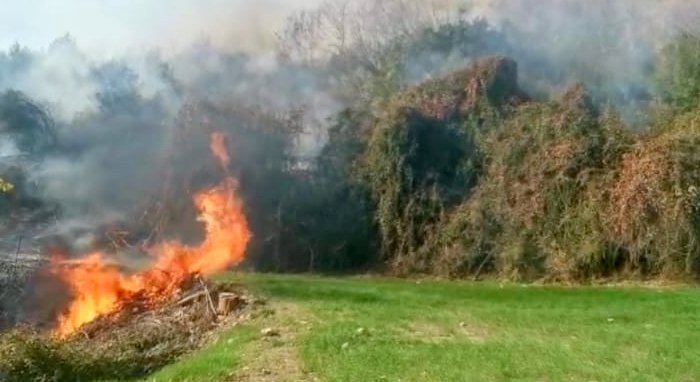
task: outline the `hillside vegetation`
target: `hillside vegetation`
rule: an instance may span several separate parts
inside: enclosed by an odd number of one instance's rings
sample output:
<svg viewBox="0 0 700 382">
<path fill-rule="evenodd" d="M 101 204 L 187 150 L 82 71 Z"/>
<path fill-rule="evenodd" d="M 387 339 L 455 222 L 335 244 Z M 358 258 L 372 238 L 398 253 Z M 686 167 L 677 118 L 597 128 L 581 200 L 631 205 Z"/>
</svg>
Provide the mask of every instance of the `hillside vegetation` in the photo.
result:
<svg viewBox="0 0 700 382">
<path fill-rule="evenodd" d="M 611 110 L 599 110 L 581 84 L 572 87 L 551 103 L 532 101 L 518 88 L 516 62 L 506 58 L 496 57 L 480 60 L 469 69 L 417 86 L 393 98 L 380 116 L 368 122 L 372 126 L 364 154 L 358 158 L 358 169 L 376 204 L 375 215 L 384 257 L 392 270 L 400 274 L 431 273 L 457 277 L 491 274 L 514 279 L 543 278 L 569 280 L 625 275 L 660 276 L 696 276 L 700 270 L 700 201 L 698 187 L 700 180 L 700 156 L 698 152 L 700 115 L 696 112 L 681 113 L 645 132 L 634 132 Z"/>
<path fill-rule="evenodd" d="M 364 18 L 355 37 L 349 24 L 333 29 L 336 11 L 328 4 L 314 12 L 294 16 L 280 34 L 279 69 L 262 74 L 241 69 L 255 66 L 255 60 L 244 54 L 231 55 L 201 48 L 173 61 L 174 68 L 204 54 L 221 64 L 188 82 L 179 81 L 169 62 L 157 62 L 167 92 L 148 98 L 139 92 L 140 77 L 124 61 L 95 64 L 90 73 L 96 83 L 95 107 L 67 121 L 58 119 L 46 105 L 12 89 L 0 94 L 0 138 L 8 140 L 11 156 L 0 164 L 0 213 L 7 231 L 42 220 L 55 225 L 59 243 L 93 249 L 117 252 L 168 237 L 195 243 L 202 233 L 190 205 L 190 194 L 221 176 L 208 156 L 207 134 L 219 130 L 231 136 L 232 174 L 238 178 L 254 236 L 248 249 L 247 265 L 256 270 L 326 272 L 386 271 L 396 275 L 428 274 L 452 277 L 494 277 L 518 280 L 585 281 L 601 278 L 656 278 L 695 279 L 700 275 L 700 38 L 690 33 L 680 33 L 650 59 L 644 69 L 621 74 L 614 57 L 602 56 L 599 47 L 614 48 L 622 43 L 604 34 L 592 36 L 576 51 L 566 47 L 567 59 L 533 42 L 513 24 L 495 28 L 483 19 L 469 19 L 461 13 L 442 19 L 433 19 L 416 7 L 414 18 L 402 18 L 401 8 L 382 8 Z M 51 55 L 15 47 L 0 56 L 0 66 L 21 73 Z M 309 95 L 341 104 L 325 121 L 312 107 L 278 107 Z M 76 43 L 67 37 L 57 41 L 51 49 L 80 56 Z M 299 142 L 312 136 L 320 147 L 305 153 Z M 227 93 L 233 83 L 240 83 L 239 92 Z"/>
</svg>

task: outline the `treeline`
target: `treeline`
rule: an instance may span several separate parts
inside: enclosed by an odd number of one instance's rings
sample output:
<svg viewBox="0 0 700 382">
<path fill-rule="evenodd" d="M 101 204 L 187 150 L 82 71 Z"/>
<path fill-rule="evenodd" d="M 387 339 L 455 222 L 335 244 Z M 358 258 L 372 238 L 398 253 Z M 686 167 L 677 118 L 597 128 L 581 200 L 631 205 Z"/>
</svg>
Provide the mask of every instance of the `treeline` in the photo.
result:
<svg viewBox="0 0 700 382">
<path fill-rule="evenodd" d="M 317 160 L 311 179 L 331 179 L 338 193 L 311 208 L 317 211 L 340 209 L 335 222 L 323 221 L 322 227 L 338 227 L 339 236 L 327 236 L 319 229 L 309 242 L 313 253 L 336 258 L 361 259 L 395 274 L 435 274 L 450 277 L 493 276 L 514 279 L 588 280 L 594 278 L 656 277 L 695 278 L 700 274 L 700 163 L 698 131 L 700 94 L 698 90 L 700 39 L 691 33 L 682 33 L 649 62 L 646 77 L 623 88 L 606 84 L 593 62 L 598 58 L 590 52 L 579 64 L 590 63 L 571 77 L 583 81 L 567 87 L 560 77 L 549 78 L 550 70 L 534 71 L 533 61 L 547 67 L 548 57 L 518 52 L 506 30 L 495 30 L 484 21 L 455 21 L 390 38 L 392 65 L 376 66 L 359 83 L 375 90 L 333 120 L 327 145 Z M 445 57 L 460 52 L 473 63 L 413 86 L 409 72 L 416 57 Z M 521 71 L 518 63 L 503 56 L 477 59 L 495 52 L 511 54 L 527 61 Z M 348 53 L 339 50 L 334 57 L 338 59 Z M 312 218 L 299 217 L 300 221 L 320 221 Z"/>
<path fill-rule="evenodd" d="M 514 60 L 501 56 L 474 60 L 468 67 L 416 85 L 401 86 L 401 80 L 388 93 L 380 92 L 340 114 L 333 122 L 329 142 L 318 159 L 312 179 L 334 179 L 335 189 L 347 191 L 314 207 L 318 212 L 341 207 L 358 213 L 333 216 L 346 219 L 320 225 L 341 227 L 342 246 L 320 245 L 327 237 L 319 229 L 314 253 L 352 259 L 375 260 L 375 265 L 395 274 L 435 274 L 450 277 L 494 276 L 512 279 L 588 280 L 594 278 L 645 277 L 696 278 L 700 273 L 700 158 L 698 69 L 699 37 L 683 32 L 655 58 L 644 84 L 621 100 L 616 91 L 580 83 L 564 88 L 551 81 L 545 97 L 530 89 L 527 69 L 523 74 Z M 418 46 L 433 52 L 436 46 L 462 47 L 476 57 L 492 52 L 484 42 L 503 35 L 482 21 L 453 23 L 419 32 L 404 40 L 398 51 L 415 53 Z M 365 228 L 369 221 L 374 224 L 372 231 Z M 389 73 L 405 73 L 395 68 Z"/>
<path fill-rule="evenodd" d="M 695 277 L 700 270 L 700 199 L 697 187 L 700 180 L 699 129 L 700 115 L 697 111 L 665 116 L 645 132 L 631 130 L 612 109 L 600 110 L 581 85 L 574 86 L 553 102 L 530 101 L 517 87 L 514 60 L 493 57 L 451 77 L 422 85 L 399 97 L 383 117 L 376 120 L 363 157 L 357 159 L 372 192 L 383 253 L 393 271 L 402 274 L 425 273 L 456 277 L 492 275 L 512 279 L 585 280 L 598 277 L 639 276 Z"/>
<path fill-rule="evenodd" d="M 253 61 L 243 55 L 215 55 L 228 74 L 203 73 L 193 82 L 180 82 L 167 62 L 160 63 L 159 78 L 169 85 L 166 93 L 146 98 L 139 93 L 135 73 L 121 62 L 103 66 L 89 73 L 100 80 L 96 98 L 98 107 L 67 122 L 54 119 L 46 107 L 17 91 L 7 91 L 0 98 L 0 135 L 13 138 L 22 159 L 4 162 L 0 178 L 13 186 L 0 195 L 0 207 L 7 211 L 23 208 L 49 209 L 52 219 L 79 216 L 59 194 L 53 174 L 48 186 L 26 163 L 49 163 L 56 156 L 90 160 L 83 175 L 104 181 L 91 186 L 83 199 L 95 198 L 95 203 L 80 206 L 83 215 L 100 210 L 99 200 L 107 198 L 128 213 L 116 221 L 94 226 L 91 246 L 116 251 L 131 250 L 149 241 L 172 237 L 195 242 L 201 234 L 189 198 L 193 191 L 221 176 L 208 154 L 207 134 L 215 130 L 229 133 L 234 174 L 239 178 L 254 236 L 247 264 L 259 270 L 341 272 L 376 269 L 402 275 L 433 274 L 451 277 L 497 276 L 512 279 L 585 280 L 600 277 L 696 277 L 700 269 L 700 38 L 683 33 L 651 60 L 643 78 L 623 76 L 595 63 L 602 59 L 594 49 L 571 52 L 576 57 L 565 61 L 535 46 L 529 50 L 516 24 L 495 28 L 484 20 L 474 20 L 459 12 L 436 15 L 417 8 L 400 15 L 388 8 L 362 10 L 373 17 L 357 18 L 359 11 L 327 6 L 294 16 L 280 34 L 279 71 L 253 81 L 241 70 Z M 275 100 L 316 91 L 346 107 L 323 121 L 312 108 L 281 109 Z M 309 124 L 320 125 L 325 144 L 312 155 L 299 152 Z M 276 89 L 279 94 L 250 96 L 226 90 L 232 78 L 248 81 L 246 89 Z M 17 66 L 28 53 L 17 50 L 4 58 Z M 591 47 L 607 42 L 603 34 Z"/>
</svg>

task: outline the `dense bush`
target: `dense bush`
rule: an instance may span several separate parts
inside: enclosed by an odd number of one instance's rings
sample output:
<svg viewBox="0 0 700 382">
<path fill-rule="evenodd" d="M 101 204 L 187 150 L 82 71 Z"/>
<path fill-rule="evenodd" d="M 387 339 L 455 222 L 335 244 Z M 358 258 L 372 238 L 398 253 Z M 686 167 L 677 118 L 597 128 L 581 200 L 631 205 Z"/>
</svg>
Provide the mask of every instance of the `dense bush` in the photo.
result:
<svg viewBox="0 0 700 382">
<path fill-rule="evenodd" d="M 376 217 L 383 255 L 401 272 L 426 271 L 426 266 L 422 263 L 431 261 L 421 249 L 426 244 L 434 227 L 446 210 L 459 203 L 477 183 L 483 169 L 484 160 L 478 140 L 488 126 L 487 119 L 496 119 L 499 114 L 507 112 L 503 107 L 510 102 L 519 102 L 522 95 L 517 87 L 515 63 L 508 59 L 494 58 L 481 61 L 471 69 L 456 73 L 445 80 L 431 81 L 396 97 L 374 123 L 365 153 L 360 160 L 362 177 L 371 191 L 376 204 Z"/>
<path fill-rule="evenodd" d="M 402 274 L 420 272 L 441 274 L 454 277 L 489 274 L 512 279 L 550 278 L 564 281 L 617 276 L 655 277 L 696 277 L 700 256 L 697 200 L 700 164 L 696 148 L 699 142 L 697 112 L 667 120 L 647 133 L 633 133 L 612 110 L 600 111 L 581 85 L 574 86 L 557 101 L 548 103 L 530 102 L 517 89 L 517 76 L 508 74 L 508 60 L 494 59 L 480 62 L 460 76 L 430 82 L 397 96 L 392 107 L 377 119 L 365 152 L 360 159 L 376 205 L 375 214 L 384 255 L 395 272 Z"/>
<path fill-rule="evenodd" d="M 589 267 L 598 275 L 608 273 L 605 242 L 600 238 L 599 223 L 596 218 L 599 177 L 606 174 L 604 167 L 617 161 L 625 141 L 608 137 L 608 131 L 591 106 L 589 100 L 581 88 L 574 88 L 566 94 L 561 102 L 549 104 L 531 104 L 520 107 L 484 138 L 483 146 L 488 159 L 486 174 L 481 178 L 473 197 L 466 199 L 461 207 L 444 221 L 445 233 L 440 232 L 439 247 L 430 249 L 444 253 L 446 264 L 442 264 L 440 256 L 436 256 L 437 267 L 453 275 L 492 271 L 509 278 L 530 278 L 548 275 L 556 277 L 585 277 Z M 452 267 L 451 262 L 470 265 Z M 609 128 L 616 131 L 620 126 L 613 125 Z M 458 257 L 461 250 L 467 260 Z"/>
</svg>

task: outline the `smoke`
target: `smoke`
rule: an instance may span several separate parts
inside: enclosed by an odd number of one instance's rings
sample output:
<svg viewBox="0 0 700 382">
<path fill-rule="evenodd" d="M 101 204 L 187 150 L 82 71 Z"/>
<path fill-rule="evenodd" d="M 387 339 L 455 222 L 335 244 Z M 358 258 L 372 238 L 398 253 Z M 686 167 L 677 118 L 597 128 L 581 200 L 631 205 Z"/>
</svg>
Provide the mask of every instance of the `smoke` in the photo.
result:
<svg viewBox="0 0 700 382">
<path fill-rule="evenodd" d="M 14 142 L 9 139 L 9 137 L 2 136 L 0 142 L 0 159 L 7 157 L 13 157 L 18 155 L 21 153 Z"/>
<path fill-rule="evenodd" d="M 322 121 L 342 106 L 323 90 L 322 77 L 311 70 L 280 62 L 274 50 L 275 35 L 289 10 L 301 5 L 310 5 L 312 1 L 286 2 L 267 0 L 253 4 L 242 1 L 172 1 L 165 8 L 161 1 L 146 1 L 127 5 L 122 1 L 90 2 L 75 0 L 62 2 L 60 10 L 52 1 L 32 1 L 32 12 L 22 4 L 9 6 L 8 13 L 23 14 L 28 24 L 42 24 L 42 29 L 30 30 L 19 28 L 5 31 L 19 42 L 0 54 L 0 92 L 18 91 L 44 107 L 53 120 L 57 144 L 47 151 L 27 170 L 28 182 L 37 185 L 37 197 L 57 204 L 60 212 L 59 221 L 45 234 L 73 236 L 79 246 L 89 243 L 93 232 L 99 227 L 131 217 L 162 192 L 169 160 L 176 155 L 174 145 L 193 146 L 180 151 L 193 154 L 187 161 L 188 171 L 207 166 L 210 159 L 198 140 L 189 138 L 183 129 L 200 129 L 203 136 L 209 133 L 205 114 L 194 120 L 187 120 L 191 107 L 202 99 L 225 108 L 230 105 L 283 119 L 292 110 L 304 109 L 302 125 L 293 152 L 301 160 L 315 155 L 323 144 L 323 135 L 315 133 Z M 1 157 L 21 154 L 15 136 L 3 135 L 0 147 Z M 248 123 L 245 117 L 232 117 L 227 123 L 232 127 Z M 40 46 L 23 47 L 23 40 Z M 55 33 L 44 49 L 49 33 Z"/>
<path fill-rule="evenodd" d="M 479 55 L 500 54 L 511 56 L 519 63 L 525 88 L 536 96 L 548 96 L 575 82 L 583 82 L 599 100 L 623 107 L 650 99 L 651 75 L 658 52 L 681 31 L 698 32 L 697 22 L 700 18 L 700 3 L 680 0 L 617 0 L 611 1 L 551 0 L 437 0 L 416 2 L 407 0 L 359 1 L 328 0 L 314 10 L 298 13 L 284 31 L 287 55 L 301 61 L 327 61 L 361 52 L 363 58 L 353 62 L 358 71 L 367 70 L 372 71 L 392 63 L 385 61 L 396 47 L 395 42 L 413 44 L 405 54 L 401 77 L 405 86 L 466 66 Z M 489 26 L 490 32 L 454 28 L 451 32 L 444 25 L 456 26 L 483 18 Z M 419 41 L 410 41 L 420 34 L 424 37 Z M 428 37 L 426 29 L 436 33 Z"/>
<path fill-rule="evenodd" d="M 594 0 L 585 2 L 574 0 L 473 0 L 471 9 L 473 13 L 487 18 L 496 24 L 517 23 L 521 30 L 539 33 L 543 37 L 552 36 L 547 40 L 565 42 L 575 36 L 580 43 L 612 30 L 618 40 L 608 42 L 624 44 L 639 41 L 663 43 L 665 39 L 676 33 L 679 28 L 692 28 L 699 15 L 700 7 L 697 3 L 681 0 Z M 551 36 L 552 32 L 559 32 Z"/>
<path fill-rule="evenodd" d="M 543 74 L 559 83 L 575 81 L 580 81 L 597 91 L 615 93 L 622 97 L 632 97 L 649 85 L 648 80 L 657 54 L 678 32 L 690 28 L 700 15 L 700 4 L 696 2 L 647 0 L 582 1 L 568 0 L 490 0 L 475 2 L 471 13 L 485 18 L 509 33 L 513 44 L 520 47 L 522 61 L 533 66 L 546 64 L 548 68 Z M 527 69 L 537 71 L 536 67 Z"/>
<path fill-rule="evenodd" d="M 172 0 L 165 3 L 159 0 L 142 0 L 138 1 L 106 0 L 98 2 L 87 0 L 31 0 L 3 4 L 3 11 L 0 15 L 0 46 L 8 46 L 16 42 L 37 49 L 45 47 L 58 36 L 70 33 L 91 56 L 106 59 L 132 52 L 159 49 L 171 53 L 188 49 L 192 44 L 206 40 L 221 51 L 234 52 L 243 50 L 258 51 L 269 49 L 274 39 L 274 32 L 284 21 L 285 16 L 291 11 L 303 7 L 313 6 L 318 0 L 263 0 L 252 2 L 245 0 Z"/>
</svg>

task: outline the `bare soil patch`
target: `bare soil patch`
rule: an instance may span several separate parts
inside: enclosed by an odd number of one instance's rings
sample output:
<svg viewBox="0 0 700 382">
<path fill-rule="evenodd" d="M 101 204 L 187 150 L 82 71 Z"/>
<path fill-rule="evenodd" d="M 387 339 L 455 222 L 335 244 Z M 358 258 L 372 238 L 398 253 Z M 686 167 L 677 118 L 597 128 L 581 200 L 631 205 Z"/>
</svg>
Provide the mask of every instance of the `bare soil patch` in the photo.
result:
<svg viewBox="0 0 700 382">
<path fill-rule="evenodd" d="M 259 312 L 259 316 L 255 319 L 262 327 L 257 340 L 250 343 L 243 351 L 243 363 L 237 372 L 232 375 L 230 381 L 257 382 L 277 382 L 281 381 L 298 382 L 313 382 L 319 380 L 305 370 L 299 353 L 300 337 L 306 332 L 312 330 L 313 316 L 297 304 L 280 302 L 269 306 Z"/>
</svg>

